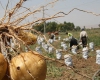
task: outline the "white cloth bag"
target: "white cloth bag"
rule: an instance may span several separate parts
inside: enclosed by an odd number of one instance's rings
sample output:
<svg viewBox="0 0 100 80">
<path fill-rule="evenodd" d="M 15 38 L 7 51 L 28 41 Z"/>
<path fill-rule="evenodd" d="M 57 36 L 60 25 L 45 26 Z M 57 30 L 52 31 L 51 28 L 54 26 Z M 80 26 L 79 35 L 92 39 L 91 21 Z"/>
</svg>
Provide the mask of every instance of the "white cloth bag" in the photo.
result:
<svg viewBox="0 0 100 80">
<path fill-rule="evenodd" d="M 85 59 L 89 58 L 88 57 L 88 48 L 86 47 L 84 47 L 82 51 L 83 57 Z"/>
<path fill-rule="evenodd" d="M 73 66 L 72 59 L 70 55 L 66 54 L 65 56 L 64 54 L 64 61 L 67 66 Z"/>
<path fill-rule="evenodd" d="M 99 64 L 100 64 L 100 50 L 96 50 L 96 63 Z"/>
<path fill-rule="evenodd" d="M 61 59 L 62 55 L 61 51 L 60 50 L 56 50 L 56 57 L 57 59 Z"/>
</svg>

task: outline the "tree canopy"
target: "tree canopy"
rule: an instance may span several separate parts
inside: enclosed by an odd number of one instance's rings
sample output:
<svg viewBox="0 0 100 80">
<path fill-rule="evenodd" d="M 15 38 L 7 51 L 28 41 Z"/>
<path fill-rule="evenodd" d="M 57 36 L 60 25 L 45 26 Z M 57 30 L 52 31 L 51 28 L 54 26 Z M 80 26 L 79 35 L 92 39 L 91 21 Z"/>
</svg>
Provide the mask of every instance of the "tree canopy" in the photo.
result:
<svg viewBox="0 0 100 80">
<path fill-rule="evenodd" d="M 59 24 L 55 22 L 49 22 L 45 23 L 45 27 L 47 33 L 48 32 L 60 31 L 64 32 L 70 30 L 80 30 L 80 27 L 78 25 L 75 29 L 75 27 L 74 23 L 64 21 L 63 23 L 59 23 Z M 40 23 L 42 24 L 37 24 L 33 25 L 33 28 L 37 30 L 38 31 L 39 31 L 43 32 L 44 30 L 44 23 Z"/>
</svg>

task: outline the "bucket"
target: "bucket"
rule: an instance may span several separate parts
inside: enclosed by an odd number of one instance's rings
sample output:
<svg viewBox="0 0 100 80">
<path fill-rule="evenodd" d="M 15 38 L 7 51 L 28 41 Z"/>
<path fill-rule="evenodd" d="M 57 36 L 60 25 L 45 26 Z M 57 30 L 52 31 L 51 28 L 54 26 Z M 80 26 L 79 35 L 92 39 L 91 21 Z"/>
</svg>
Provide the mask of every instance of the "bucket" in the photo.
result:
<svg viewBox="0 0 100 80">
<path fill-rule="evenodd" d="M 73 66 L 72 59 L 70 55 L 66 54 L 65 56 L 64 54 L 64 61 L 67 66 Z"/>
<path fill-rule="evenodd" d="M 62 55 L 61 51 L 60 50 L 56 50 L 56 57 L 57 59 L 61 59 Z"/>
<path fill-rule="evenodd" d="M 94 51 L 94 43 L 92 42 L 90 42 L 89 45 L 90 50 L 93 51 Z"/>
<path fill-rule="evenodd" d="M 100 50 L 96 50 L 96 55 L 97 53 L 96 58 L 96 63 L 99 64 L 100 64 Z"/>
<path fill-rule="evenodd" d="M 77 54 L 77 46 L 74 45 L 74 47 L 73 45 L 71 51 L 73 54 Z"/>
<path fill-rule="evenodd" d="M 88 57 L 88 48 L 86 47 L 84 47 L 82 51 L 83 57 L 85 59 L 89 58 Z"/>
</svg>

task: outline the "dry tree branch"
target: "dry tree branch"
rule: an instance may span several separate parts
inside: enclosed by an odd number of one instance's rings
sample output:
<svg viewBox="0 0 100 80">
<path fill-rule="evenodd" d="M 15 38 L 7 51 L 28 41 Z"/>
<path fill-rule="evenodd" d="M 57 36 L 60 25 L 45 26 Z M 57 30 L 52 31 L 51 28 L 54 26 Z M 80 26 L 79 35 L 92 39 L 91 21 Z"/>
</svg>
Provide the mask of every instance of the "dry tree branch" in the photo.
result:
<svg viewBox="0 0 100 80">
<path fill-rule="evenodd" d="M 54 0 L 54 1 L 49 3 L 44 6 L 45 7 L 51 4 L 53 4 L 57 2 L 58 1 L 60 0 Z M 43 7 L 43 6 L 42 5 L 42 7 Z"/>
<path fill-rule="evenodd" d="M 20 15 L 24 15 L 22 14 L 30 10 L 30 8 L 27 8 L 26 10 L 22 12 L 12 16 L 15 17 Z M 22 6 L 21 5 L 21 7 L 22 7 Z"/>
<path fill-rule="evenodd" d="M 0 4 L 2 8 L 6 11 L 1 2 L 0 0 Z M 7 16 L 3 17 L 0 21 L 2 24 L 3 19 Z M 6 13 L 6 12 L 5 11 L 5 13 Z"/>
<path fill-rule="evenodd" d="M 11 9 L 10 16 L 9 17 L 13 15 L 15 11 L 17 11 L 22 5 L 24 1 L 22 0 L 20 0 L 16 5 L 15 7 Z"/>
<path fill-rule="evenodd" d="M 33 12 L 30 10 L 30 8 L 23 7 L 30 11 L 31 12 L 26 14 L 26 16 L 25 14 L 23 18 L 20 18 L 14 22 L 17 23 L 13 25 L 17 25 L 23 21 L 24 19 L 33 14 L 34 15 L 33 13 L 35 13 L 40 11 L 42 10 L 36 10 Z M 31 24 L 30 23 L 30 25 L 31 25 Z"/>
<path fill-rule="evenodd" d="M 76 8 L 74 9 L 85 12 L 90 13 L 96 16 L 100 16 L 100 14 L 96 14 L 96 13 L 83 10 Z"/>
<path fill-rule="evenodd" d="M 28 9 L 16 15 L 12 15 L 13 17 L 13 18 L 17 16 L 21 15 L 26 12 L 30 10 L 30 8 L 26 8 Z M 10 15 L 8 14 L 0 20 L 1 21 L 6 20 L 4 18 L 8 17 Z M 21 7 L 22 7 L 22 6 L 21 5 Z M 8 12 L 7 11 L 7 13 L 8 13 Z"/>
<path fill-rule="evenodd" d="M 62 16 L 52 16 L 48 18 L 43 18 L 45 19 L 41 18 L 39 19 L 29 23 L 22 25 L 18 27 L 16 27 L 16 29 L 19 28 L 26 27 L 24 26 L 29 26 L 31 23 L 31 25 L 37 22 L 41 21 L 41 23 L 40 24 L 47 20 L 49 20 L 53 18 L 64 17 Z"/>
<path fill-rule="evenodd" d="M 12 16 L 12 14 L 13 16 L 15 12 L 19 10 L 17 9 L 20 9 L 22 5 L 25 1 L 24 0 L 20 0 L 16 5 L 14 8 L 13 7 L 9 13 L 9 17 L 8 22 L 9 23 Z"/>
<path fill-rule="evenodd" d="M 19 18 L 11 23 L 12 24 L 17 22 L 18 23 L 14 25 L 16 25 L 21 21 L 23 20 L 32 14 L 36 12 L 41 11 L 42 6 L 41 8 L 40 6 L 40 8 L 32 12 L 28 13 L 22 17 L 20 18 Z M 45 5 L 46 6 L 54 3 L 58 1 L 59 0 L 56 0 L 52 2 Z M 27 10 L 30 10 L 30 8 L 27 8 Z M 24 13 L 24 12 L 23 11 L 23 13 Z"/>
<path fill-rule="evenodd" d="M 15 21 L 11 22 L 12 25 L 13 24 L 16 23 L 15 25 L 16 25 L 29 16 L 32 15 L 33 13 L 35 13 L 41 10 L 40 9 L 38 9 L 23 16 L 21 18 L 19 18 L 16 20 Z M 16 23 L 17 22 L 17 23 Z"/>
<path fill-rule="evenodd" d="M 25 0 L 20 0 L 16 5 L 15 7 L 11 9 L 11 13 L 10 11 L 9 13 L 8 17 L 9 15 L 8 23 L 9 23 L 12 15 L 14 15 L 14 14 L 22 5 L 24 1 L 25 3 Z M 58 1 L 59 0 L 56 0 L 52 2 L 47 4 L 48 5 L 44 5 L 46 6 L 54 3 Z M 6 16 L 1 20 L 4 21 L 7 16 Z M 28 15 L 30 14 L 30 15 L 34 13 L 27 13 L 29 14 L 25 14 Z M 17 19 L 16 21 L 18 21 Z M 27 17 L 28 16 L 26 16 L 26 17 Z M 21 17 L 21 19 L 22 19 L 22 18 Z M 24 18 L 23 17 L 23 19 L 24 19 Z M 20 20 L 20 19 L 19 18 L 19 20 Z"/>
<path fill-rule="evenodd" d="M 8 1 L 6 7 L 6 8 L 4 16 L 4 20 L 6 17 L 6 15 L 9 3 L 9 0 Z M 4 21 L 3 19 L 2 22 Z"/>
<path fill-rule="evenodd" d="M 83 10 L 76 8 L 74 8 L 67 13 L 67 14 L 63 12 L 59 12 L 54 15 L 54 16 L 61 13 L 65 15 L 67 15 L 71 13 L 72 11 L 77 10 L 88 13 L 98 16 L 100 16 L 100 14 L 96 14 L 96 13 Z"/>
<path fill-rule="evenodd" d="M 27 26 L 31 24 L 33 24 L 40 21 L 43 22 L 47 20 L 49 20 L 53 18 L 63 17 L 65 16 L 52 16 L 48 18 L 43 18 L 45 19 L 41 18 L 35 21 L 29 23 L 21 26 L 22 27 L 23 26 Z"/>
<path fill-rule="evenodd" d="M 28 13 L 22 17 L 17 19 L 17 20 L 11 23 L 12 24 L 17 22 L 18 23 L 17 21 L 22 20 L 23 20 L 27 17 L 36 12 L 41 11 L 41 9 L 43 6 L 41 7 L 40 8 L 35 10 L 35 11 Z M 58 1 L 60 0 L 56 0 L 54 1 L 49 3 L 45 5 L 44 7 L 45 7 Z M 30 10 L 30 8 L 25 8 L 28 10 Z M 16 23 L 16 25 L 17 25 L 17 24 Z"/>
<path fill-rule="evenodd" d="M 8 15 L 6 16 L 5 14 L 4 16 L 1 20 L 2 21 L 4 21 L 6 18 L 8 16 L 9 17 L 8 22 L 9 23 L 11 17 L 15 12 L 16 11 L 18 10 L 23 3 L 25 1 L 21 0 L 16 4 L 16 6 L 15 7 L 11 9 L 9 13 L 7 12 L 6 14 L 8 13 Z M 7 5 L 9 4 L 9 0 L 8 3 Z M 5 11 L 6 11 L 6 10 L 5 9 Z M 6 7 L 7 7 L 7 6 L 6 6 Z"/>
<path fill-rule="evenodd" d="M 43 20 L 43 18 L 37 19 L 37 20 L 24 25 L 21 26 L 27 26 L 34 23 L 41 21 L 44 22 L 45 21 L 53 18 L 64 17 L 64 16 L 65 15 L 67 15 L 69 14 L 76 9 L 77 10 L 84 12 L 90 13 L 97 16 L 100 16 L 100 14 L 98 14 L 91 12 L 83 10 L 77 8 L 73 8 L 72 10 L 67 13 L 67 14 L 63 12 L 59 12 L 52 16 L 48 18 L 44 18 Z M 64 14 L 64 15 L 62 16 L 56 16 L 61 13 Z"/>
<path fill-rule="evenodd" d="M 13 18 L 20 15 L 20 16 L 24 14 L 24 13 L 28 11 L 32 12 L 31 9 L 32 8 L 34 7 L 29 8 L 21 6 L 21 7 L 26 9 L 26 10 L 22 12 L 15 15 L 13 15 Z M 27 14 L 28 14 L 28 13 L 27 12 Z"/>
<path fill-rule="evenodd" d="M 5 11 L 5 9 L 2 4 L 0 0 L 0 4 L 1 6 Z"/>
</svg>

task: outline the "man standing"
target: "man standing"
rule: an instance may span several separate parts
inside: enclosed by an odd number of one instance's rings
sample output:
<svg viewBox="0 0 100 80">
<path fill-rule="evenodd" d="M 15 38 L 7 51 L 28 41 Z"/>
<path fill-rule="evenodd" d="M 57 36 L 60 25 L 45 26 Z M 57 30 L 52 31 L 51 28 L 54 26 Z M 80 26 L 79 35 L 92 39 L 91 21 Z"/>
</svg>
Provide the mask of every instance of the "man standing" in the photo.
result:
<svg viewBox="0 0 100 80">
<path fill-rule="evenodd" d="M 80 38 L 82 42 L 82 46 L 85 47 L 86 47 L 87 43 L 87 37 L 88 37 L 87 33 L 83 28 L 82 31 L 80 33 Z"/>
</svg>

